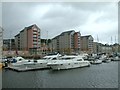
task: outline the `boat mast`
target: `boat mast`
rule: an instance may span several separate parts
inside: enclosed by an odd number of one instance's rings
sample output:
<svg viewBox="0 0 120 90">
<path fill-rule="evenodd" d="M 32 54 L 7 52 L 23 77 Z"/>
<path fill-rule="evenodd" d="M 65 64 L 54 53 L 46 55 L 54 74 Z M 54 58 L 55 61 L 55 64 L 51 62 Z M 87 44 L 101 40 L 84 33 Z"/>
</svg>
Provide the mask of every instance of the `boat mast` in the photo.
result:
<svg viewBox="0 0 120 90">
<path fill-rule="evenodd" d="M 10 49 L 10 55 L 11 53 L 11 33 L 12 31 L 10 29 L 10 47 L 9 51 Z"/>
<path fill-rule="evenodd" d="M 111 46 L 113 44 L 112 39 L 112 35 L 111 38 Z"/>
<path fill-rule="evenodd" d="M 47 30 L 47 34 L 46 43 L 46 55 L 48 52 L 48 32 Z"/>
<path fill-rule="evenodd" d="M 97 55 L 99 52 L 99 44 L 98 46 L 99 43 L 99 39 L 97 34 Z"/>
</svg>

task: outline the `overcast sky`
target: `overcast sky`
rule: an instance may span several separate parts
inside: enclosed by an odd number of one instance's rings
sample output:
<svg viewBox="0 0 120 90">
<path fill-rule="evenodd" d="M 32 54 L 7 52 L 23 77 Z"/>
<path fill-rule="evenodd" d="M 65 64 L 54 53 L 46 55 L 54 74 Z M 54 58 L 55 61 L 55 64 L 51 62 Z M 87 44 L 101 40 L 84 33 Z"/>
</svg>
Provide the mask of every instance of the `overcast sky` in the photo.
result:
<svg viewBox="0 0 120 90">
<path fill-rule="evenodd" d="M 99 42 L 106 43 L 110 44 L 118 40 L 118 4 L 114 2 L 115 3 L 101 2 L 76 2 L 57 3 L 53 3 L 33 2 L 20 2 L 22 3 L 14 2 L 5 2 L 3 3 L 2 4 L 2 25 L 4 29 L 4 38 L 12 38 L 21 31 L 25 27 L 35 24 L 41 29 L 41 38 L 47 38 L 47 30 L 48 32 L 48 38 L 50 38 L 50 39 L 60 34 L 64 31 L 72 30 L 79 31 L 81 31 L 80 32 L 82 36 L 87 35 L 92 35 L 94 39 L 94 41 L 98 41 L 97 38 L 98 35 Z M 116 40 L 115 38 L 116 36 Z"/>
</svg>

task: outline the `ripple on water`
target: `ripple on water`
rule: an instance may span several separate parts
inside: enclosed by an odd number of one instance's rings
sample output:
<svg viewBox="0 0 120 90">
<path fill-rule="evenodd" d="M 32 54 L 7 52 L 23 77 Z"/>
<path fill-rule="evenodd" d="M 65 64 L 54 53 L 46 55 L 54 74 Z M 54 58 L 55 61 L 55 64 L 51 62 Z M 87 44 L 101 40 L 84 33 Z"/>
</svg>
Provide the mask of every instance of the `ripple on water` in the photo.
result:
<svg viewBox="0 0 120 90">
<path fill-rule="evenodd" d="M 57 88 L 117 88 L 118 86 L 118 66 L 117 62 L 111 62 L 109 63 L 105 63 L 98 65 L 91 65 L 91 67 L 80 68 L 68 70 L 53 71 L 51 70 L 41 70 L 25 72 L 17 72 L 9 70 L 3 70 L 3 87 L 14 88 L 54 88 L 52 87 Z"/>
</svg>

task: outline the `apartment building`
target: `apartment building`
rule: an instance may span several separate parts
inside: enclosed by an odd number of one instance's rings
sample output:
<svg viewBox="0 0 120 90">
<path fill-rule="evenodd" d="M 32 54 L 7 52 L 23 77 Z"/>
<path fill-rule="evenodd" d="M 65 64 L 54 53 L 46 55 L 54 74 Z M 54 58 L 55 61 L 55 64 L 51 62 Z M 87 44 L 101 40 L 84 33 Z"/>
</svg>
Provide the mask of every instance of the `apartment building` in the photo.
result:
<svg viewBox="0 0 120 90">
<path fill-rule="evenodd" d="M 40 47 L 41 42 L 40 44 L 41 40 L 40 42 L 40 28 L 35 24 L 28 27 L 25 27 L 24 29 L 19 32 L 20 33 L 15 36 L 15 40 L 16 48 L 19 50 L 26 50 L 39 49 Z"/>
<path fill-rule="evenodd" d="M 61 34 L 57 36 L 52 39 L 51 43 L 50 47 L 51 46 L 53 52 L 58 52 L 68 54 L 78 52 L 80 49 L 80 32 L 76 32 L 73 30 L 69 30 L 71 31 L 66 31 L 61 33 Z"/>
<path fill-rule="evenodd" d="M 81 35 L 80 32 L 75 32 L 74 35 L 74 48 L 75 52 L 79 52 L 78 53 L 80 52 L 80 47 L 81 49 L 80 44 Z"/>
<path fill-rule="evenodd" d="M 113 52 L 112 47 L 111 45 L 106 44 L 102 44 L 101 47 L 101 52 L 104 53 L 112 53 Z"/>
<path fill-rule="evenodd" d="M 97 42 L 93 42 L 93 53 L 99 54 L 97 53 L 102 53 L 102 46 L 103 44 Z"/>
<path fill-rule="evenodd" d="M 4 51 L 8 51 L 15 50 L 16 49 L 15 44 L 15 39 L 3 39 L 3 49 Z"/>
<path fill-rule="evenodd" d="M 54 37 L 49 45 L 50 47 L 52 52 L 59 52 L 59 37 L 61 35 L 59 35 L 55 37 Z"/>
<path fill-rule="evenodd" d="M 59 50 L 60 52 L 69 53 L 73 52 L 74 47 L 74 43 L 73 38 L 74 40 L 74 35 L 75 31 L 73 30 L 69 31 L 67 31 L 60 34 L 59 39 Z"/>
<path fill-rule="evenodd" d="M 90 54 L 93 53 L 93 40 L 94 40 L 92 36 L 90 35 L 86 35 L 88 36 L 81 36 L 81 51 L 86 52 Z"/>
<path fill-rule="evenodd" d="M 115 52 L 120 52 L 120 45 L 116 43 L 112 45 L 112 52 L 117 53 Z"/>
<path fill-rule="evenodd" d="M 20 33 L 16 35 L 15 38 L 15 46 L 17 50 L 20 50 Z"/>
</svg>

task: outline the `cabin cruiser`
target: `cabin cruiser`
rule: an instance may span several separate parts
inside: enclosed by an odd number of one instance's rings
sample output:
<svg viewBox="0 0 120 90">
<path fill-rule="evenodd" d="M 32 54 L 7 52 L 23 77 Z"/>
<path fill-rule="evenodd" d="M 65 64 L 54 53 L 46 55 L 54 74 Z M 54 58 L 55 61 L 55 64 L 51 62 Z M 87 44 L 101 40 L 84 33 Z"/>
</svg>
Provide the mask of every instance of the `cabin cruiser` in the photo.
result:
<svg viewBox="0 0 120 90">
<path fill-rule="evenodd" d="M 49 66 L 54 70 L 66 69 L 77 68 L 81 67 L 90 66 L 90 62 L 88 61 L 84 61 L 83 57 L 79 55 L 78 56 L 72 55 L 68 56 L 70 55 L 67 55 L 63 56 L 59 59 L 61 60 L 55 60 L 48 63 L 46 64 Z"/>
<path fill-rule="evenodd" d="M 107 58 L 103 60 L 102 61 L 102 62 L 107 63 L 111 62 L 111 58 Z"/>
<path fill-rule="evenodd" d="M 16 62 L 11 64 L 13 66 L 21 66 L 30 67 L 34 67 L 35 69 L 35 67 L 39 68 L 37 67 L 44 68 L 49 68 L 49 66 L 47 66 L 47 63 L 52 60 L 56 60 L 60 58 L 58 57 L 62 55 L 58 54 L 56 55 L 51 55 L 45 56 L 41 59 L 35 60 L 27 60 L 21 57 L 19 57 L 15 58 Z"/>
<path fill-rule="evenodd" d="M 10 65 L 13 66 L 21 66 L 21 65 L 34 63 L 33 60 L 29 60 L 25 59 L 22 57 L 14 57 Z"/>
<path fill-rule="evenodd" d="M 110 59 L 108 55 L 102 55 L 99 59 L 103 61 L 101 62 L 108 63 L 111 61 L 111 57 Z"/>
<path fill-rule="evenodd" d="M 45 56 L 41 59 L 33 61 L 37 64 L 35 65 L 38 66 L 45 68 L 51 68 L 46 64 L 50 62 L 50 61 L 59 60 L 59 56 L 60 57 L 62 56 L 59 54 L 55 55 L 49 55 Z"/>
<path fill-rule="evenodd" d="M 112 58 L 112 61 L 120 61 L 120 60 L 119 56 L 115 56 L 117 57 Z"/>
<path fill-rule="evenodd" d="M 102 62 L 102 60 L 98 59 L 96 59 L 92 61 L 91 60 L 91 64 L 101 64 Z"/>
</svg>

